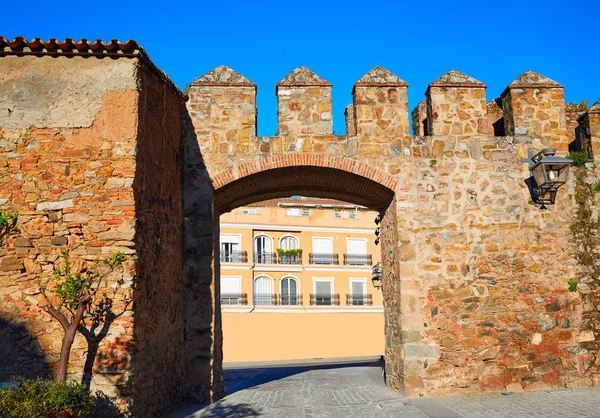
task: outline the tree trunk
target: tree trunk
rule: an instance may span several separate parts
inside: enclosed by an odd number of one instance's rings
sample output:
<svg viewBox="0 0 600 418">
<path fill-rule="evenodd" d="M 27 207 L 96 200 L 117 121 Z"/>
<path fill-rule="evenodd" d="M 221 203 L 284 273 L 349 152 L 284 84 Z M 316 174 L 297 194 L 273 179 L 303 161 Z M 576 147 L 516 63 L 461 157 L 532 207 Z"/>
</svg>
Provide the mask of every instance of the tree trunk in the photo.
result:
<svg viewBox="0 0 600 418">
<path fill-rule="evenodd" d="M 78 328 L 71 326 L 65 330 L 65 334 L 62 340 L 60 355 L 56 377 L 56 383 L 60 383 L 66 380 L 67 371 L 71 348 L 74 341 L 75 334 Z"/>
</svg>

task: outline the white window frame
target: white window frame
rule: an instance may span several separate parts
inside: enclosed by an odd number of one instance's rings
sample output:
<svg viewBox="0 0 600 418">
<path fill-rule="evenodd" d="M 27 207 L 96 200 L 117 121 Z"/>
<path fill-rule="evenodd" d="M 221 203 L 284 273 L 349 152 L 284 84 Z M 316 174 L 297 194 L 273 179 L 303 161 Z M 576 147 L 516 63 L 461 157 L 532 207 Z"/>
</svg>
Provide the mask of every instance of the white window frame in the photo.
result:
<svg viewBox="0 0 600 418">
<path fill-rule="evenodd" d="M 272 298 L 274 294 L 274 282 L 273 278 L 265 274 L 260 274 L 252 279 L 252 297 L 253 305 L 258 306 L 272 306 L 273 304 L 272 299 L 269 304 L 264 304 L 256 305 L 255 302 L 255 283 L 257 279 L 263 278 L 268 279 L 270 283 L 270 294 Z"/>
<path fill-rule="evenodd" d="M 221 252 L 222 251 L 223 237 L 238 237 L 238 249 L 237 251 L 241 253 L 243 251 L 242 248 L 242 234 L 228 233 L 220 233 L 219 240 L 219 252 Z"/>
<path fill-rule="evenodd" d="M 278 241 L 278 248 L 282 248 L 281 242 L 282 244 L 283 239 L 290 238 L 294 239 L 296 242 L 296 249 L 300 248 L 299 247 L 299 239 L 295 236 L 291 234 L 288 234 L 281 236 Z"/>
<path fill-rule="evenodd" d="M 352 254 L 355 255 L 364 255 L 366 260 L 368 253 L 369 255 L 368 248 L 368 238 L 353 238 L 347 237 L 346 240 L 346 254 L 350 256 L 349 249 L 349 241 L 362 241 L 364 242 L 365 252 L 364 254 Z M 353 266 L 367 266 L 368 264 L 365 260 L 365 264 L 352 264 L 348 263 L 348 265 Z"/>
<path fill-rule="evenodd" d="M 351 302 L 354 296 L 353 291 L 353 285 L 352 287 L 353 282 L 355 282 L 362 283 L 363 287 L 363 293 L 362 295 L 365 299 L 360 305 L 354 305 L 354 303 L 351 303 L 351 305 L 356 306 L 362 306 L 366 305 L 366 302 L 365 302 L 367 295 L 367 279 L 365 278 L 356 278 L 350 277 L 349 280 L 349 293 L 351 298 Z"/>
<path fill-rule="evenodd" d="M 296 283 L 296 295 L 297 299 L 302 293 L 301 292 L 300 283 L 301 283 L 300 279 L 296 276 L 292 275 L 285 275 L 279 279 L 279 291 L 280 297 L 283 296 L 282 291 L 282 283 L 284 279 L 291 279 L 295 281 Z M 295 306 L 293 305 L 280 305 L 283 306 Z"/>
<path fill-rule="evenodd" d="M 223 278 L 236 279 L 238 279 L 238 289 L 237 294 L 241 295 L 238 299 L 237 303 L 232 303 L 224 304 L 221 302 L 221 305 L 224 306 L 241 305 L 242 287 L 242 276 L 237 275 L 235 276 L 231 276 L 227 275 L 225 276 L 220 276 L 220 292 L 221 296 L 220 299 L 222 300 L 223 299 L 222 294 L 222 282 Z M 227 298 L 230 299 L 236 299 L 234 298 Z"/>
<path fill-rule="evenodd" d="M 331 305 L 317 305 L 315 301 L 315 306 L 334 306 L 334 283 L 335 279 L 332 277 L 313 277 L 313 295 L 317 296 L 316 288 L 316 284 L 318 281 L 321 282 L 329 282 L 330 284 Z"/>
<path fill-rule="evenodd" d="M 268 252 L 272 254 L 276 253 L 276 251 L 274 248 L 274 238 L 270 235 L 267 234 L 263 232 L 260 232 L 253 236 L 252 241 L 252 260 L 254 263 L 255 259 L 255 255 L 257 254 L 256 245 L 256 239 L 260 237 L 265 237 L 269 239 L 270 241 L 270 246 L 271 250 Z M 258 263 L 261 264 L 275 264 L 273 263 Z"/>
<path fill-rule="evenodd" d="M 314 258 L 312 264 L 323 265 L 334 265 L 334 253 L 335 255 L 334 246 L 334 242 L 333 237 L 312 236 L 312 240 L 311 242 L 312 246 L 311 251 L 314 254 L 324 254 L 315 252 L 315 239 L 329 240 L 331 243 L 331 263 L 327 264 L 323 263 L 318 263 L 318 264 L 314 262 Z"/>
</svg>

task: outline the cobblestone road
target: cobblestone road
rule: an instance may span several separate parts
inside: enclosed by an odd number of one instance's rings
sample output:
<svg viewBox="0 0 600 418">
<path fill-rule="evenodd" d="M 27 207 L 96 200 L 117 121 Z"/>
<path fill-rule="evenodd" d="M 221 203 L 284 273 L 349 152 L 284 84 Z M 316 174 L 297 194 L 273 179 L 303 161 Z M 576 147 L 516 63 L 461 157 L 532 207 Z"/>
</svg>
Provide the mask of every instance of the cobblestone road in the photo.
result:
<svg viewBox="0 0 600 418">
<path fill-rule="evenodd" d="M 323 366 L 289 367 L 243 370 L 225 370 L 226 397 L 214 404 L 209 406 L 186 404 L 169 418 L 221 417 L 310 418 L 389 418 L 522 418 L 538 417 L 551 418 L 600 418 L 600 389 L 584 389 L 523 393 L 507 396 L 496 394 L 466 397 L 406 399 L 384 387 L 380 364 L 327 367 Z"/>
</svg>

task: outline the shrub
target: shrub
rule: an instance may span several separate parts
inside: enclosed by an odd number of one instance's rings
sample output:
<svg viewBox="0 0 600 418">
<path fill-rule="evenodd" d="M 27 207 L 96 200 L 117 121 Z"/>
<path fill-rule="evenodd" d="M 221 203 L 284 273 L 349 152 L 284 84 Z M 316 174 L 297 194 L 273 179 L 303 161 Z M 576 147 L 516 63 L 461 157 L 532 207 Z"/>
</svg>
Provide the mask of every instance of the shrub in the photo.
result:
<svg viewBox="0 0 600 418">
<path fill-rule="evenodd" d="M 95 411 L 95 398 L 89 391 L 85 385 L 70 381 L 59 383 L 53 381 L 37 379 L 39 380 L 25 380 L 12 387 L 8 386 L 0 389 L 0 418 L 90 418 Z"/>
<path fill-rule="evenodd" d="M 573 166 L 577 167 L 584 166 L 588 161 L 588 156 L 586 152 L 580 151 L 573 151 L 566 157 L 573 161 Z"/>
</svg>

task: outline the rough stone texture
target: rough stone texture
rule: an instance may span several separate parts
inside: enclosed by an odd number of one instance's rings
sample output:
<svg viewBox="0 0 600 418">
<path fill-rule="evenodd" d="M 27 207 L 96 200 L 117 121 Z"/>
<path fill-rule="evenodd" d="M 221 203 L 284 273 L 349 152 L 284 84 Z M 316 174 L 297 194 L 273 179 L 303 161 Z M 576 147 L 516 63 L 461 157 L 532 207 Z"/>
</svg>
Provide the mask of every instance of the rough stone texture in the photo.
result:
<svg viewBox="0 0 600 418">
<path fill-rule="evenodd" d="M 45 364 L 56 365 L 60 335 L 57 324 L 41 313 L 36 277 L 49 274 L 60 249 L 68 249 L 79 264 L 119 249 L 127 254 L 122 294 L 133 291 L 134 304 L 112 323 L 93 364 L 85 362 L 85 340 L 77 338 L 69 371 L 74 377 L 84 366 L 93 371 L 92 386 L 129 402 L 137 416 L 155 416 L 185 393 L 205 402 L 215 400 L 222 391 L 222 343 L 219 298 L 219 214 L 241 205 L 271 198 L 299 194 L 353 201 L 379 211 L 384 281 L 386 368 L 389 385 L 411 396 L 492 391 L 519 386 L 525 391 L 570 386 L 590 386 L 600 381 L 582 312 L 583 278 L 580 293 L 568 293 L 566 281 L 579 275 L 569 228 L 574 216 L 574 181 L 559 190 L 556 205 L 544 212 L 528 204 L 529 196 L 524 180 L 530 174 L 521 160 L 530 149 L 566 143 L 562 87 L 529 75 L 519 78 L 503 95 L 503 112 L 509 137 L 488 135 L 484 85 L 454 71 L 430 85 L 428 111 L 438 105 L 437 126 L 451 126 L 447 135 L 409 136 L 405 86 L 375 85 L 355 85 L 356 135 L 333 136 L 331 130 L 331 86 L 306 69 L 298 69 L 278 86 L 281 124 L 278 137 L 256 137 L 255 87 L 225 68 L 193 84 L 181 127 L 178 123 L 179 96 L 155 71 L 134 59 L 105 61 L 130 63 L 134 88 L 101 92 L 102 104 L 88 127 L 72 128 L 68 114 L 59 127 L 0 125 L 0 209 L 20 210 L 19 228 L 0 251 L 0 314 L 12 327 L 23 326 L 43 351 Z M 13 63 L 28 59 L 28 67 L 45 66 L 46 59 L 14 56 L 0 58 L 0 73 L 13 72 Z M 592 144 L 596 137 L 595 107 L 586 112 Z M 97 62 L 102 72 L 104 59 L 73 57 L 68 64 Z M 179 152 L 183 133 L 183 181 Z M 25 367 L 35 368 L 32 358 L 20 360 Z M 236 80 L 243 85 L 220 85 L 221 80 Z M 0 85 L 4 95 L 16 78 Z M 463 105 L 470 117 L 461 120 Z M 67 89 L 71 79 L 59 78 Z M 18 92 L 8 98 L 18 104 Z"/>
<path fill-rule="evenodd" d="M 579 122 L 581 135 L 581 144 L 583 150 L 587 151 L 589 158 L 600 158 L 600 100 L 598 100 L 579 118 Z"/>
<path fill-rule="evenodd" d="M 426 92 L 428 129 L 427 135 L 460 136 L 488 135 L 487 105 L 485 99 L 485 91 L 486 85 L 463 73 L 452 70 L 430 84 Z"/>
<path fill-rule="evenodd" d="M 345 114 L 345 119 L 346 131 L 347 135 L 356 135 L 356 128 L 355 113 L 353 104 L 349 104 L 345 109 L 344 116 Z"/>
<path fill-rule="evenodd" d="M 427 125 L 427 101 L 425 97 L 413 110 L 411 114 L 413 136 L 425 136 L 429 129 Z"/>
<path fill-rule="evenodd" d="M 0 93 L 3 103 L 10 103 L 13 116 L 0 115 L 0 209 L 19 210 L 18 229 L 0 250 L 0 315 L 7 328 L 23 336 L 0 345 L 1 357 L 9 356 L 16 343 L 22 355 L 13 358 L 14 364 L 0 362 L 0 374 L 4 379 L 15 370 L 26 371 L 21 375 L 52 372 L 57 365 L 62 335 L 59 324 L 40 309 L 45 304 L 38 290 L 38 278 L 43 278 L 52 290 L 52 269 L 62 250 L 70 252 L 75 272 L 84 265 L 118 250 L 126 254 L 123 271 L 102 280 L 100 294 L 114 295 L 113 313 L 120 314 L 101 333 L 99 328 L 89 340 L 78 334 L 74 343 L 68 370 L 69 378 L 90 382 L 92 391 L 99 390 L 114 398 L 117 409 L 126 409 L 129 405 L 137 416 L 153 416 L 179 399 L 183 372 L 183 329 L 181 271 L 181 208 L 179 164 L 181 96 L 152 67 L 148 67 L 137 58 L 101 59 L 96 57 L 0 56 Z M 133 305 L 123 305 L 124 296 L 135 299 Z M 120 276 L 125 280 L 120 287 L 116 281 Z"/>
<path fill-rule="evenodd" d="M 185 310 L 185 291 L 182 279 L 183 257 L 183 223 L 181 175 L 182 169 L 181 143 L 183 102 L 180 93 L 163 82 L 155 73 L 143 66 L 140 71 L 140 109 L 133 190 L 137 217 L 135 239 L 137 282 L 133 300 L 135 349 L 132 360 L 132 377 L 129 383 L 135 392 L 129 409 L 136 417 L 153 416 L 177 404 L 186 394 L 184 388 L 186 373 L 184 345 Z"/>
<path fill-rule="evenodd" d="M 191 85 L 209 86 L 246 86 L 255 87 L 255 84 L 248 79 L 227 66 L 219 66 L 192 82 Z"/>
<path fill-rule="evenodd" d="M 581 146 L 581 134 L 579 126 L 579 119 L 585 112 L 579 110 L 579 105 L 572 103 L 567 103 L 565 106 L 566 126 L 567 130 L 567 139 L 571 148 L 575 145 L 575 141 L 579 140 L 579 146 Z"/>
<path fill-rule="evenodd" d="M 308 135 L 321 134 L 333 134 L 331 84 L 305 67 L 298 67 L 289 74 L 277 84 L 276 92 L 278 100 L 278 135 L 300 138 Z"/>
<path fill-rule="evenodd" d="M 538 150 L 545 146 L 540 138 L 491 136 L 486 123 L 476 122 L 470 126 L 483 129 L 477 135 L 413 136 L 390 135 L 389 140 L 376 143 L 362 132 L 359 105 L 394 113 L 399 102 L 388 104 L 386 95 L 377 96 L 391 87 L 355 87 L 356 134 L 343 137 L 314 134 L 299 138 L 281 133 L 276 137 L 252 138 L 248 153 L 236 153 L 224 158 L 216 153 L 202 153 L 202 166 L 215 188 L 214 208 L 215 214 L 262 199 L 298 194 L 345 199 L 379 210 L 382 214 L 381 234 L 386 324 L 386 368 L 388 385 L 409 395 L 496 391 L 513 384 L 530 391 L 544 384 L 554 388 L 569 384 L 592 385 L 595 370 L 583 371 L 588 359 L 575 338 L 582 327 L 580 295 L 567 292 L 566 280 L 577 275 L 570 240 L 569 225 L 573 215 L 573 182 L 561 188 L 556 205 L 545 213 L 528 203 L 530 198 L 524 180 L 529 174 L 521 160 L 530 148 Z M 463 100 L 477 103 L 471 110 L 478 120 L 488 118 L 483 85 L 476 83 L 470 86 L 435 86 L 456 109 Z M 218 353 L 218 326 L 211 324 L 215 346 L 206 348 Z M 513 120 L 511 107 L 502 109 L 504 117 Z M 205 368 L 213 371 L 214 364 L 205 358 Z M 210 241 L 209 228 L 205 229 L 205 243 Z M 212 298 L 216 290 L 212 288 L 204 294 Z M 404 113 L 406 130 L 408 126 L 406 109 Z M 361 103 L 362 98 L 370 98 L 371 102 Z M 206 217 L 202 225 L 211 224 Z"/>
<path fill-rule="evenodd" d="M 356 133 L 359 137 L 359 152 L 363 151 L 372 152 L 379 149 L 379 144 L 390 143 L 395 139 L 399 139 L 410 136 L 408 117 L 408 109 L 407 88 L 408 84 L 387 70 L 381 67 L 375 67 L 361 78 L 354 86 L 353 93 L 353 102 L 356 118 Z"/>
<path fill-rule="evenodd" d="M 188 111 L 202 152 L 214 152 L 223 154 L 249 152 L 250 139 L 256 137 L 256 86 L 246 78 L 227 67 L 221 66 L 194 81 L 190 87 Z"/>
<path fill-rule="evenodd" d="M 505 136 L 504 116 L 504 112 L 502 106 L 502 100 L 499 98 L 497 98 L 487 103 L 488 125 L 488 134 L 491 136 Z"/>
<path fill-rule="evenodd" d="M 505 134 L 517 137 L 527 137 L 540 140 L 544 146 L 555 148 L 560 151 L 568 151 L 568 144 L 564 97 L 564 88 L 559 84 L 540 74 L 529 71 L 520 76 L 510 84 L 501 95 L 505 114 Z"/>
</svg>

